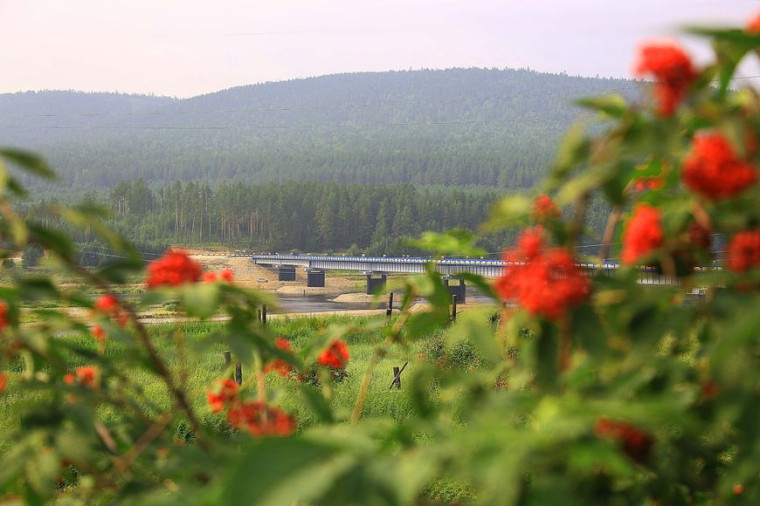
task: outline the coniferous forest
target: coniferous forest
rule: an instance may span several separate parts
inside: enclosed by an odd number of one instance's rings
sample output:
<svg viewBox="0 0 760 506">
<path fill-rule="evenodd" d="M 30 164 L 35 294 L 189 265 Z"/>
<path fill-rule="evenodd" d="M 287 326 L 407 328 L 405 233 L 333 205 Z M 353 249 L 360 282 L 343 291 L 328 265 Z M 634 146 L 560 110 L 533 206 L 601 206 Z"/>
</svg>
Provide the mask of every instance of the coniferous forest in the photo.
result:
<svg viewBox="0 0 760 506">
<path fill-rule="evenodd" d="M 485 219 L 489 206 L 505 190 L 529 188 L 545 174 L 563 132 L 582 115 L 573 100 L 611 90 L 633 98 L 640 88 L 636 82 L 538 73 L 530 70 L 452 69 L 336 75 L 240 87 L 188 99 L 114 94 L 49 91 L 0 95 L 0 128 L 5 144 L 43 152 L 62 176 L 59 181 L 33 187 L 43 200 L 27 204 L 39 217 L 43 208 L 56 200 L 98 202 L 112 211 L 111 224 L 140 243 L 195 244 L 221 243 L 227 246 L 265 250 L 337 251 L 351 249 L 379 255 L 411 252 L 399 239 L 432 230 L 462 227 L 473 229 Z M 500 250 L 504 237 L 485 237 L 481 244 L 488 252 Z M 604 219 L 592 216 L 592 224 Z"/>
</svg>

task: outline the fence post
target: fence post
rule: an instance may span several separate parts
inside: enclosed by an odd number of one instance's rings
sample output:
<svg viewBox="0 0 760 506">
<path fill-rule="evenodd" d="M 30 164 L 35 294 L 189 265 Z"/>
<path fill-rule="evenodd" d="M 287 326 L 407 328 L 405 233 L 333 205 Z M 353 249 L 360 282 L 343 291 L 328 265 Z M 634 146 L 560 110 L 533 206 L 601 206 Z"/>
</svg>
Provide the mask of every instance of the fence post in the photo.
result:
<svg viewBox="0 0 760 506">
<path fill-rule="evenodd" d="M 392 290 L 389 294 L 389 297 L 388 306 L 386 310 L 386 317 L 390 320 L 392 316 L 393 302 L 393 294 Z"/>
<path fill-rule="evenodd" d="M 457 295 L 452 295 L 452 300 L 451 323 L 456 322 L 457 312 Z"/>
<path fill-rule="evenodd" d="M 235 380 L 238 385 L 241 385 L 243 380 L 242 375 L 242 366 L 240 362 L 237 362 L 235 366 Z"/>
<path fill-rule="evenodd" d="M 261 322 L 263 326 L 266 326 L 267 324 L 267 307 L 266 305 L 262 305 L 261 318 Z"/>
<path fill-rule="evenodd" d="M 235 380 L 238 385 L 242 385 L 242 366 L 240 362 L 235 363 Z M 224 351 L 223 354 L 225 366 L 229 366 L 232 360 L 231 351 Z"/>
<path fill-rule="evenodd" d="M 401 368 L 394 366 L 393 369 L 394 377 L 389 387 L 389 390 L 392 390 L 395 385 L 397 389 L 401 389 L 401 382 L 400 378 L 401 374 L 405 369 L 408 364 L 407 360 Z"/>
</svg>

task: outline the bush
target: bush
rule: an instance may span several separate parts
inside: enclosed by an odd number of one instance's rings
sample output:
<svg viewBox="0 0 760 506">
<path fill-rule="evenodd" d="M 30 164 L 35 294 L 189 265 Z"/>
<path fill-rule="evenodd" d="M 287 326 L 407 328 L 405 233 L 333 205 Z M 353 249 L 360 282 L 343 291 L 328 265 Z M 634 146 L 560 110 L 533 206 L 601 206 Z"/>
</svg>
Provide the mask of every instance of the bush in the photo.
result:
<svg viewBox="0 0 760 506">
<path fill-rule="evenodd" d="M 32 267 L 36 267 L 44 256 L 44 252 L 40 246 L 32 244 L 24 248 L 22 255 L 22 267 L 26 269 Z"/>
<path fill-rule="evenodd" d="M 731 78 L 741 59 L 755 57 L 760 45 L 760 18 L 746 29 L 692 30 L 715 44 L 715 63 L 698 69 L 676 44 L 645 45 L 637 70 L 653 77 L 653 103 L 629 104 L 620 96 L 597 97 L 580 103 L 601 115 L 602 125 L 570 131 L 537 194 L 507 196 L 496 206 L 486 229 L 521 228 L 517 244 L 505 251 L 505 270 L 494 283 L 474 275 L 466 278 L 490 295 L 494 303 L 483 309 L 471 308 L 450 323 L 448 290 L 434 269 L 406 280 L 404 306 L 393 322 L 381 317 L 361 325 L 336 318 L 323 328 L 295 325 L 295 340 L 285 343 L 257 318 L 257 308 L 274 303 L 269 296 L 223 280 L 203 281 L 200 267 L 180 251 L 167 254 L 148 265 L 146 289 L 128 301 L 121 298 L 123 280 L 142 272 L 143 262 L 133 248 L 84 211 L 63 210 L 60 216 L 72 226 L 88 225 L 123 259 L 90 271 L 76 264 L 70 239 L 4 211 L 0 235 L 11 239 L 5 252 L 43 250 L 102 297 L 26 272 L 0 291 L 0 410 L 0 494 L 8 502 L 259 504 L 416 504 L 454 500 L 493 504 L 756 504 L 760 501 L 758 408 L 760 311 L 760 148 L 760 97 L 753 90 L 731 89 Z M 210 335 L 194 339 L 178 325 L 149 334 L 136 311 L 174 301 L 187 317 L 202 319 L 226 313 Z M 577 261 L 586 211 L 593 199 L 604 199 L 612 209 L 599 253 L 581 265 Z M 376 382 L 375 373 L 386 358 L 409 360 L 402 394 Z M 470 254 L 473 242 L 462 234 L 432 235 L 423 240 L 436 254 Z M 231 381 L 232 365 L 204 371 L 201 357 L 230 350 L 248 373 L 242 387 Z M 32 174 L 50 176 L 50 170 L 37 156 L 1 149 L 0 157 Z M 265 381 L 269 368 L 306 374 L 316 361 L 317 386 L 291 380 Z M 726 262 L 714 267 L 713 234 L 727 237 Z M 358 368 L 343 345 L 373 348 Z M 20 191 L 17 178 L 3 173 L 1 195 Z M 372 395 L 381 396 L 382 415 L 367 416 Z M 412 310 L 412 302 L 421 295 L 432 303 L 427 311 Z M 353 371 L 340 386 L 330 366 Z M 63 305 L 80 307 L 78 318 L 53 308 Z M 419 344 L 431 360 L 410 360 Z M 702 295 L 693 303 L 683 303 L 695 287 Z M 444 357 L 456 367 L 438 367 Z M 40 322 L 23 326 L 21 316 Z M 203 388 L 188 386 L 201 377 Z"/>
</svg>

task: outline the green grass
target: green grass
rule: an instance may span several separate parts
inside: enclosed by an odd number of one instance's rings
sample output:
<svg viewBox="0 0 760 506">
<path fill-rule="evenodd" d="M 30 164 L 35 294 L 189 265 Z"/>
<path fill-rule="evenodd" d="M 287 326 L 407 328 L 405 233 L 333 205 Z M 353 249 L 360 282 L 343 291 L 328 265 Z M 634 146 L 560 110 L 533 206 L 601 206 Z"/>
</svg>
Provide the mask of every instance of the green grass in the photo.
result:
<svg viewBox="0 0 760 506">
<path fill-rule="evenodd" d="M 206 429 L 226 437 L 235 437 L 223 414 L 212 414 L 207 406 L 206 393 L 215 380 L 231 373 L 223 359 L 224 345 L 215 341 L 214 334 L 223 330 L 225 324 L 220 322 L 153 324 L 147 327 L 151 338 L 161 356 L 173 370 L 188 370 L 185 387 L 192 405 Z M 332 384 L 332 406 L 337 419 L 348 419 L 353 409 L 362 379 L 374 350 L 384 339 L 381 328 L 373 325 L 378 317 L 325 316 L 321 317 L 270 320 L 269 328 L 276 335 L 288 338 L 295 350 L 302 350 L 329 325 L 339 325 L 354 329 L 340 336 L 348 343 L 351 356 L 346 369 L 348 376 L 340 382 Z M 393 345 L 375 368 L 363 413 L 363 417 L 379 417 L 402 421 L 414 416 L 409 381 L 421 354 L 434 361 L 440 351 L 440 336 L 429 336 L 408 349 Z M 22 423 L 18 413 L 32 409 L 43 410 L 56 404 L 48 390 L 37 390 L 34 383 L 22 381 L 23 363 L 17 359 L 7 369 L 11 374 L 11 384 L 7 394 L 0 394 L 0 452 L 6 451 L 14 445 L 12 436 Z M 271 401 L 296 417 L 300 431 L 319 421 L 305 406 L 300 382 L 270 374 L 266 378 Z M 172 401 L 162 380 L 147 369 L 136 368 L 121 373 L 142 391 L 141 399 L 147 399 L 140 408 L 154 418 L 171 407 Z M 431 484 L 424 494 L 435 504 L 470 498 L 467 485 L 442 477 Z M 117 427 L 124 416 L 123 408 L 107 405 L 100 407 L 97 415 L 108 427 Z M 95 353 L 98 347 L 89 335 L 58 337 L 73 349 L 80 348 Z M 135 351 L 129 344 L 109 339 L 105 357 L 115 357 Z M 167 429 L 173 439 L 188 439 L 192 437 L 187 422 L 179 421 Z M 402 376 L 402 390 L 388 389 L 393 377 L 392 366 L 402 366 L 407 359 L 410 363 Z M 243 369 L 242 396 L 256 396 L 256 385 L 250 370 Z M 66 359 L 69 371 L 88 362 L 71 351 Z M 203 349 L 202 353 L 183 354 L 177 343 L 188 348 Z"/>
<path fill-rule="evenodd" d="M 213 334 L 223 329 L 224 323 L 193 322 L 149 325 L 148 331 L 161 356 L 173 371 L 187 370 L 185 385 L 194 409 L 211 425 L 218 424 L 212 419 L 223 415 L 214 415 L 209 412 L 206 401 L 206 392 L 215 380 L 230 372 L 223 360 L 224 345 L 213 341 Z M 406 390 L 388 390 L 393 377 L 392 366 L 401 366 L 410 357 L 416 357 L 417 350 L 405 351 L 395 345 L 379 363 L 373 374 L 371 386 L 364 412 L 365 416 L 387 416 L 396 419 L 406 418 L 411 412 L 411 404 Z M 349 345 L 351 357 L 346 369 L 348 376 L 342 381 L 333 385 L 334 406 L 339 417 L 348 417 L 353 407 L 361 381 L 371 355 L 383 338 L 379 329 L 366 334 L 355 332 L 342 335 Z M 371 319 L 345 316 L 334 316 L 321 318 L 271 319 L 269 327 L 275 334 L 288 338 L 296 350 L 304 349 L 318 333 L 331 324 L 359 327 L 366 326 Z M 21 389 L 19 384 L 11 384 L 0 405 L 0 434 L 10 434 L 20 424 L 17 415 L 20 405 L 43 405 L 47 400 L 42 392 L 35 389 Z M 307 427 L 316 421 L 303 407 L 298 381 L 268 374 L 267 386 L 276 403 L 297 417 L 301 427 Z M 149 401 L 143 408 L 154 416 L 160 411 L 169 409 L 172 401 L 162 380 L 146 368 L 120 372 L 133 384 L 138 386 Z M 59 337 L 71 348 L 79 348 L 95 353 L 98 347 L 89 335 Z M 130 352 L 131 346 L 109 339 L 106 349 L 106 358 Z M 243 369 L 243 395 L 255 395 L 256 387 L 251 370 Z M 122 417 L 118 408 L 107 406 L 98 413 L 106 423 L 116 422 Z M 72 351 L 66 359 L 68 370 L 72 370 L 88 363 Z M 12 383 L 19 383 L 23 367 L 19 360 L 9 367 Z M 188 349 L 201 348 L 203 353 L 181 353 L 178 342 Z M 104 377 L 110 373 L 104 370 Z"/>
</svg>

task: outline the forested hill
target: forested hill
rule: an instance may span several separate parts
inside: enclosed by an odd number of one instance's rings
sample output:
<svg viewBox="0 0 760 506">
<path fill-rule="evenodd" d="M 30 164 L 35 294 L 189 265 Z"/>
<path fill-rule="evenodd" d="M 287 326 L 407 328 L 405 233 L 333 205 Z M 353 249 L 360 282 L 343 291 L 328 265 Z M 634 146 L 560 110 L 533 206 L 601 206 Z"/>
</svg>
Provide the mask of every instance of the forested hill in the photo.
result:
<svg viewBox="0 0 760 506">
<path fill-rule="evenodd" d="M 64 184 L 80 189 L 110 187 L 120 180 L 143 178 L 148 182 L 207 181 L 212 184 L 232 180 L 261 183 L 300 179 L 354 183 L 409 183 L 439 185 L 482 185 L 516 188 L 528 187 L 539 178 L 555 152 L 557 140 L 582 111 L 571 104 L 575 98 L 613 91 L 633 96 L 638 90 L 633 81 L 574 77 L 523 70 L 454 69 L 346 74 L 239 87 L 189 99 L 69 92 L 38 92 L 0 95 L 0 144 L 41 150 L 63 176 Z"/>
</svg>

